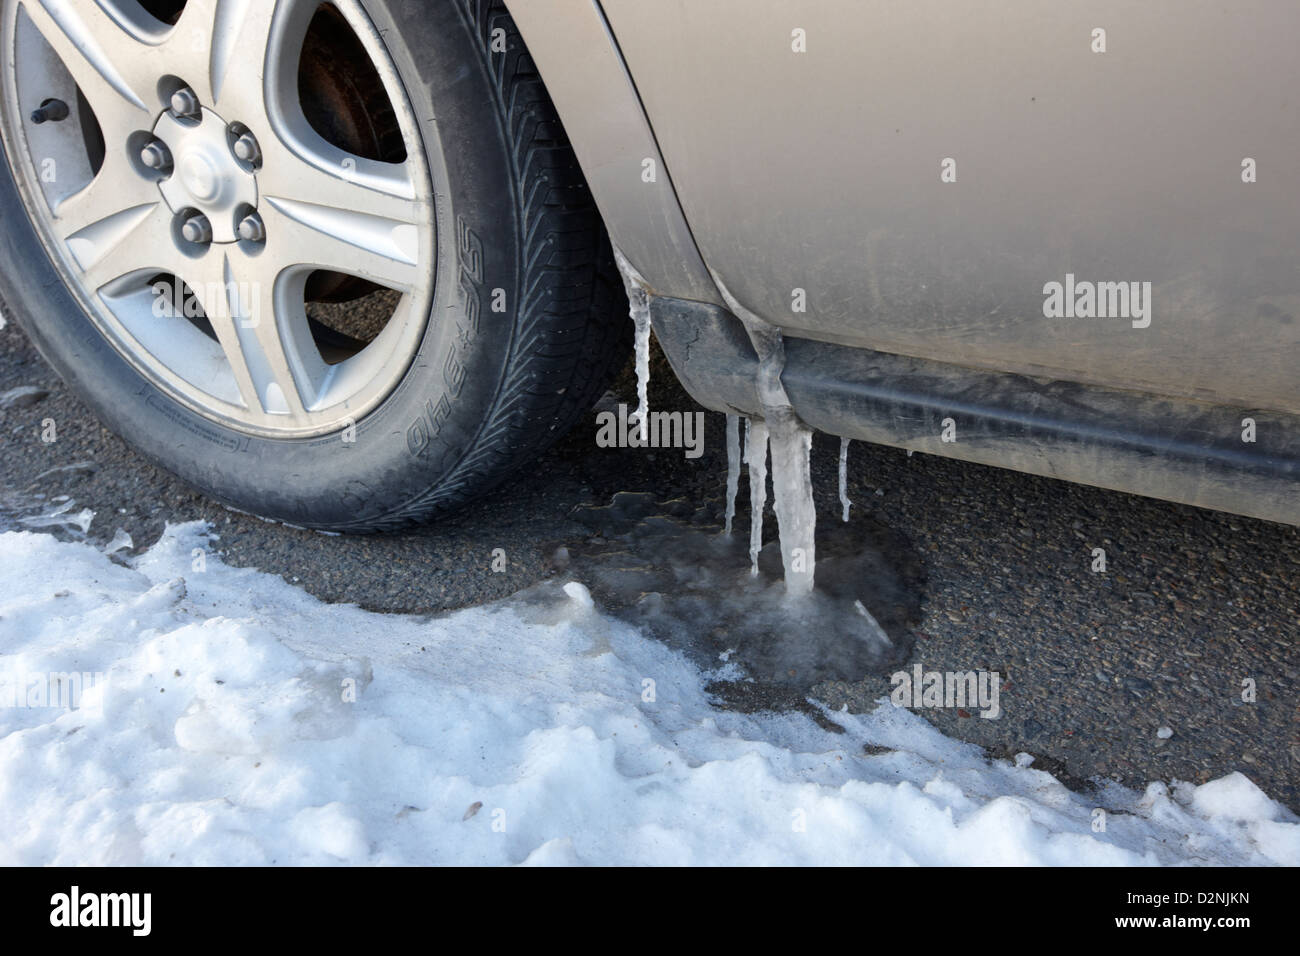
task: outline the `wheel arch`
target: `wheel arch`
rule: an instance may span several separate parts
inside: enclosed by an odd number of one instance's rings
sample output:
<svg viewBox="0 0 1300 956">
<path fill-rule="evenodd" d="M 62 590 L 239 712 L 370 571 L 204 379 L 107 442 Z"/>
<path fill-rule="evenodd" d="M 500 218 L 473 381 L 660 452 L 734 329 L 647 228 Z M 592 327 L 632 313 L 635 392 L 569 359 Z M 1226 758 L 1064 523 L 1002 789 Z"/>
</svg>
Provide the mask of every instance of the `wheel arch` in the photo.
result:
<svg viewBox="0 0 1300 956">
<path fill-rule="evenodd" d="M 546 86 L 585 175 L 612 242 L 637 269 L 653 294 L 723 304 L 695 243 L 632 78 L 598 0 L 504 0 Z"/>
</svg>

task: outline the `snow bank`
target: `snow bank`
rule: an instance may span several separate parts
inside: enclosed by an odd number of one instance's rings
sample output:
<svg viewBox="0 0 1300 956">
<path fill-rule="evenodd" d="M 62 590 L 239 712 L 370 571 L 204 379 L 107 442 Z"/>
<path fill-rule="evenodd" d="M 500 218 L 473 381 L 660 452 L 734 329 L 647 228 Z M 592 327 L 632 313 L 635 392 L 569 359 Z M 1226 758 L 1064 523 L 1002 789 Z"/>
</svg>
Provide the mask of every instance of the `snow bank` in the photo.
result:
<svg viewBox="0 0 1300 956">
<path fill-rule="evenodd" d="M 709 677 L 673 651 L 601 613 L 581 584 L 547 585 L 504 603 L 433 618 L 382 615 L 321 603 L 275 576 L 223 566 L 200 524 L 171 526 L 156 545 L 126 568 L 90 546 L 27 531 L 0 534 L 0 675 L 101 674 L 81 691 L 78 708 L 0 706 L 0 863 L 13 864 L 633 863 L 638 864 L 1015 864 L 1300 863 L 1300 822 L 1237 773 L 1201 787 L 1152 785 L 1144 795 L 1113 787 L 1090 799 L 1071 793 L 1046 772 L 983 759 L 975 748 L 947 739 L 914 714 L 885 703 L 871 715 L 831 714 L 845 732 L 829 733 L 802 715 L 741 715 L 713 709 L 704 688 Z M 1097 804 L 1107 809 L 1104 832 L 1095 832 Z"/>
</svg>

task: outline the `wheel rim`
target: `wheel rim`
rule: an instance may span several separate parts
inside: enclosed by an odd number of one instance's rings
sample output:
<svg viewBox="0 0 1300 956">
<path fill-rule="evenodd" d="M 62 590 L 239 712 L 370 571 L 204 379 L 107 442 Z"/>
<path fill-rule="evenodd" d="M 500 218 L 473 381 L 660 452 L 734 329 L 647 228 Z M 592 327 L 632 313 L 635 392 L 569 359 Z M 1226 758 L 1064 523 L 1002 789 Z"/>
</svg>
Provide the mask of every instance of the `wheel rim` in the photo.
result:
<svg viewBox="0 0 1300 956">
<path fill-rule="evenodd" d="M 428 170 L 412 108 L 376 29 L 355 0 L 338 0 L 330 6 L 351 30 L 351 55 L 364 50 L 405 148 L 400 162 L 354 151 L 317 131 L 304 107 L 299 74 L 302 46 L 320 6 L 317 0 L 189 0 L 165 23 L 136 0 L 3 0 L 0 91 L 4 98 L 2 134 L 23 201 L 51 257 L 97 327 L 144 375 L 205 416 L 244 431 L 281 436 L 321 434 L 347 426 L 378 405 L 398 385 L 419 345 L 429 313 L 436 240 Z M 307 295 L 317 275 L 362 279 L 396 303 L 379 331 L 346 347 L 323 347 L 319 323 L 308 317 Z M 43 103 L 67 104 L 65 119 L 32 116 Z"/>
</svg>

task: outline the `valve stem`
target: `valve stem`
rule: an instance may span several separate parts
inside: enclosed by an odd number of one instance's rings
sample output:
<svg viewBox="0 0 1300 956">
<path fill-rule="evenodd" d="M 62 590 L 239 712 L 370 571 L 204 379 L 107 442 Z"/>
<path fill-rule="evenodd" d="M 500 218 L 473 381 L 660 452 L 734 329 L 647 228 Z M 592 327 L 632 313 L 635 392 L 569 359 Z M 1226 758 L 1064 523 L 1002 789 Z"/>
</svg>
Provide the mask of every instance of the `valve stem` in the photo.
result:
<svg viewBox="0 0 1300 956">
<path fill-rule="evenodd" d="M 50 121 L 56 122 L 65 119 L 69 114 L 69 108 L 64 101 L 53 98 L 46 98 L 39 107 L 30 114 L 30 118 L 33 123 L 38 125 Z"/>
</svg>

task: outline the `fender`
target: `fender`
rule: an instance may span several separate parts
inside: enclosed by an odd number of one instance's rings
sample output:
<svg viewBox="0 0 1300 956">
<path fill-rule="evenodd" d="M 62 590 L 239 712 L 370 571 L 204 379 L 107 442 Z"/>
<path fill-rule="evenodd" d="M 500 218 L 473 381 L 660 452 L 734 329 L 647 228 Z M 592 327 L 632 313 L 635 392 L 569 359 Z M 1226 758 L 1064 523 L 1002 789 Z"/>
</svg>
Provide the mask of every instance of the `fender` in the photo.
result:
<svg viewBox="0 0 1300 956">
<path fill-rule="evenodd" d="M 700 255 L 632 79 L 598 0 L 506 0 L 506 5 L 519 30 L 559 113 L 614 245 L 623 252 L 645 280 L 651 295 L 723 304 Z"/>
</svg>

